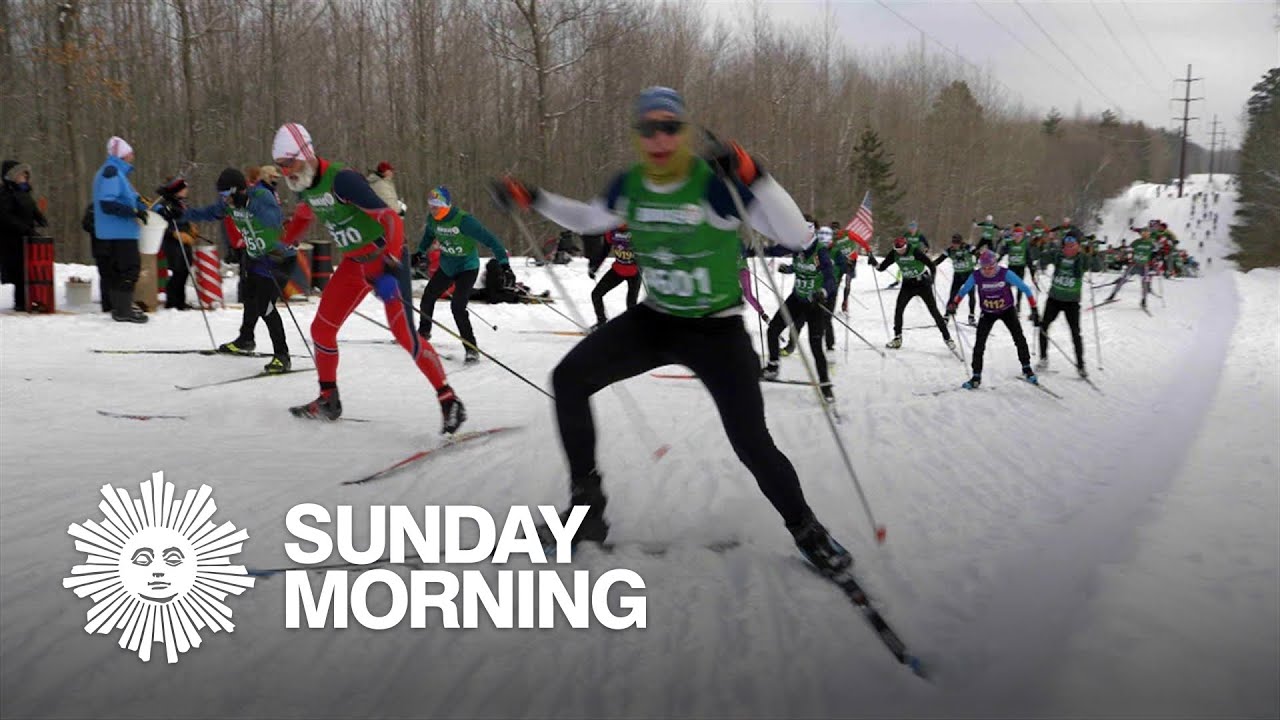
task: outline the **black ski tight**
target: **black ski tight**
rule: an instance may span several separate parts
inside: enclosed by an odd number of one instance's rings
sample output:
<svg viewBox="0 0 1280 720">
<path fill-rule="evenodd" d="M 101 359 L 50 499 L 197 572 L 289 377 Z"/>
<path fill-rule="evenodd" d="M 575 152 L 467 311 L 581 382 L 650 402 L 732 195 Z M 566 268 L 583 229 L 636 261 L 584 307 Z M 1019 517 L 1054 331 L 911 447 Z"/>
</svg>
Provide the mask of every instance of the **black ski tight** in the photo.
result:
<svg viewBox="0 0 1280 720">
<path fill-rule="evenodd" d="M 433 313 L 436 302 L 452 283 L 454 287 L 450 303 L 453 317 L 459 334 L 465 341 L 473 346 L 477 345 L 467 309 L 468 302 L 479 273 L 479 269 L 470 269 L 451 277 L 442 270 L 437 270 L 428 281 L 420 305 L 420 315 L 419 334 L 430 339 Z"/>
<path fill-rule="evenodd" d="M 1050 297 L 1046 303 L 1045 310 L 1039 329 L 1039 355 L 1041 359 L 1046 358 L 1049 341 L 1048 330 L 1049 326 L 1060 312 L 1065 316 L 1070 329 L 1076 358 L 1077 366 L 1083 366 L 1083 345 L 1080 330 L 1080 303 L 1076 301 L 1063 301 Z"/>
<path fill-rule="evenodd" d="M 609 269 L 592 290 L 591 298 L 597 321 L 603 323 L 607 319 L 603 303 L 604 296 L 625 281 L 627 285 L 627 296 L 626 301 L 628 310 L 636 305 L 641 284 L 641 279 L 638 272 L 630 277 L 625 277 L 615 272 L 615 267 L 611 265 Z"/>
<path fill-rule="evenodd" d="M 244 279 L 243 288 L 244 292 L 242 322 L 237 344 L 254 342 L 255 328 L 258 318 L 261 317 L 268 330 L 273 347 L 273 354 L 279 356 L 288 356 L 288 351 L 283 322 L 275 304 L 280 297 L 280 286 L 277 279 L 250 272 Z"/>
<path fill-rule="evenodd" d="M 773 441 L 766 424 L 759 375 L 758 357 L 740 316 L 716 318 L 683 318 L 667 315 L 642 304 L 628 310 L 582 340 L 563 359 L 552 373 L 557 419 L 572 478 L 582 481 L 596 468 L 596 432 L 590 404 L 591 396 L 616 382 L 667 364 L 685 365 L 702 381 L 714 400 L 728 439 L 741 462 L 749 469 L 764 494 L 789 526 L 802 522 L 809 510 L 794 467 Z M 625 442 L 626 432 L 614 425 L 614 442 Z"/>
<path fill-rule="evenodd" d="M 903 317 L 906 306 L 914 297 L 921 297 L 943 336 L 944 340 L 951 340 L 945 317 L 938 311 L 931 280 L 918 279 L 904 279 L 897 297 L 894 318 L 894 337 L 900 337 L 902 333 Z"/>
<path fill-rule="evenodd" d="M 993 326 L 998 321 L 1002 321 L 1009 330 L 1017 350 L 1019 360 L 1024 367 L 1030 365 L 1030 354 L 1027 342 L 1018 318 L 1018 313 L 1015 307 L 1010 307 L 1000 313 L 983 313 L 978 322 L 977 335 L 973 351 L 972 366 L 974 375 L 981 375 L 983 367 L 983 357 L 987 340 Z"/>
<path fill-rule="evenodd" d="M 162 246 L 170 274 L 166 287 L 166 308 L 177 308 L 186 306 L 186 288 L 189 278 L 189 268 L 194 264 L 190 248 L 171 233 L 166 233 Z"/>
<path fill-rule="evenodd" d="M 948 303 L 957 296 L 965 283 L 972 273 L 972 271 L 963 273 L 957 272 L 953 278 L 949 294 L 947 298 Z M 968 294 L 968 313 L 972 317 L 975 311 L 976 292 L 972 292 Z"/>
<path fill-rule="evenodd" d="M 825 383 L 829 382 L 828 367 L 823 348 L 823 340 L 828 317 L 820 304 L 802 299 L 793 292 L 786 300 L 786 307 L 796 325 L 797 335 L 807 323 L 810 349 L 813 355 L 820 382 Z M 767 344 L 770 362 L 775 362 L 779 359 L 780 345 L 779 337 L 787 328 L 785 315 L 779 310 L 770 321 L 767 331 Z"/>
</svg>

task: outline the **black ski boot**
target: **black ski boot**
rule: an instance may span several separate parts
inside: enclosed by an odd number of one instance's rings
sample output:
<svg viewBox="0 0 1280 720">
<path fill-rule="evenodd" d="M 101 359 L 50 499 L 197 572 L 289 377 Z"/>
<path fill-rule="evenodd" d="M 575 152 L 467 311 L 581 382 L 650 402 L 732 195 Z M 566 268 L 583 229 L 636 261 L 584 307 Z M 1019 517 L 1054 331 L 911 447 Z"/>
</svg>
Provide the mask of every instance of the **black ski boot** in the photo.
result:
<svg viewBox="0 0 1280 720">
<path fill-rule="evenodd" d="M 766 366 L 762 370 L 761 377 L 766 381 L 772 381 L 777 380 L 779 373 L 779 365 L 777 361 L 769 361 Z"/>
<path fill-rule="evenodd" d="M 593 471 L 581 480 L 571 482 L 570 508 L 559 514 L 562 525 L 568 519 L 574 507 L 581 505 L 588 505 L 588 511 L 571 542 L 573 548 L 583 541 L 602 544 L 606 541 L 610 527 L 604 517 L 607 499 L 601 488 L 601 478 L 598 471 Z M 556 538 L 547 526 L 539 524 L 537 531 L 545 552 L 549 555 L 553 554 L 557 546 Z"/>
<path fill-rule="evenodd" d="M 478 363 L 480 359 L 480 355 L 477 349 L 467 347 L 465 351 L 464 364 L 468 365 Z"/>
<path fill-rule="evenodd" d="M 792 533 L 797 547 L 805 558 L 822 573 L 829 576 L 836 575 L 852 566 L 853 562 L 852 555 L 838 543 L 810 512 L 799 525 L 794 527 L 788 526 L 788 530 Z"/>
<path fill-rule="evenodd" d="M 831 404 L 835 402 L 835 397 L 833 391 L 832 384 L 829 382 L 819 384 L 823 399 L 826 403 Z"/>
<path fill-rule="evenodd" d="M 290 372 L 291 368 L 291 358 L 286 354 L 281 355 L 275 355 L 264 367 L 264 372 L 270 374 L 282 374 Z"/>
<path fill-rule="evenodd" d="M 440 403 L 442 414 L 442 427 L 441 434 L 454 434 L 467 419 L 465 407 L 462 402 L 458 399 L 449 385 L 445 385 L 438 390 L 438 399 Z"/>
<path fill-rule="evenodd" d="M 331 389 L 322 389 L 318 398 L 307 404 L 290 408 L 290 412 L 296 417 L 319 420 L 336 421 L 342 416 L 342 409 L 338 388 Z"/>
<path fill-rule="evenodd" d="M 255 350 L 255 342 L 251 340 L 245 341 L 238 339 L 218 346 L 217 352 L 221 354 L 238 354 L 243 355 L 252 354 Z"/>
</svg>

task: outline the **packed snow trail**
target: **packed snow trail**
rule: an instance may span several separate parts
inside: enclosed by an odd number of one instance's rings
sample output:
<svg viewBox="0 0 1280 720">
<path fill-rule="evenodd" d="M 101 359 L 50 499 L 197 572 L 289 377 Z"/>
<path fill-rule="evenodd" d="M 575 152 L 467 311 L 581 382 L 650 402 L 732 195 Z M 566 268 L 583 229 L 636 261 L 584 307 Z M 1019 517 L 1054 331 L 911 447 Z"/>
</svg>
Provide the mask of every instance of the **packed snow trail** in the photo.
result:
<svg viewBox="0 0 1280 720">
<path fill-rule="evenodd" d="M 1167 590 L 1141 582 L 1146 528 L 1161 512 L 1149 499 L 1210 478 L 1216 460 L 1238 477 L 1236 504 L 1265 507 L 1275 493 L 1276 445 L 1258 442 L 1253 452 L 1217 456 L 1211 438 L 1230 437 L 1234 420 L 1221 403 L 1250 396 L 1263 405 L 1247 438 L 1276 436 L 1274 353 L 1238 353 L 1260 329 L 1275 331 L 1275 274 L 1247 283 L 1221 261 L 1234 196 L 1223 192 L 1221 230 L 1204 251 L 1218 260 L 1200 278 L 1164 282 L 1166 309 L 1153 300 L 1153 318 L 1138 310 L 1136 285 L 1099 313 L 1106 370 L 1092 373 L 1102 396 L 1075 378 L 1055 350 L 1044 384 L 1066 398 L 1059 401 L 1018 382 L 1012 343 L 999 327 L 988 343 L 984 390 L 921 398 L 913 393 L 955 386 L 970 375 L 933 331 L 907 332 L 905 347 L 882 358 L 856 342 L 830 355 L 845 441 L 889 542 L 877 549 L 809 387 L 763 384 L 770 430 L 796 466 L 812 506 L 856 556 L 858 576 L 907 644 L 937 665 L 937 685 L 923 684 L 891 659 L 842 594 L 803 566 L 785 530 L 729 447 L 701 383 L 640 376 L 626 382 L 647 421 L 673 449 L 658 463 L 612 392 L 593 398 L 615 539 L 674 543 L 662 559 L 626 549 L 580 561 L 594 572 L 621 566 L 638 571 L 648 584 L 649 630 L 284 631 L 281 581 L 269 580 L 231 602 L 237 630 L 213 636 L 162 675 L 82 628 L 87 607 L 60 583 L 80 559 L 65 528 L 94 514 L 102 484 L 134 488 L 158 469 L 180 487 L 212 484 L 221 515 L 250 531 L 239 561 L 256 568 L 285 566 L 283 516 L 296 503 L 368 505 L 469 504 L 502 515 L 511 504 L 562 504 L 566 473 L 549 401 L 491 363 L 445 365 L 472 418 L 463 430 L 520 424 L 527 429 L 479 441 L 368 486 L 340 485 L 440 442 L 435 396 L 397 346 L 344 342 L 339 377 L 346 413 L 369 423 L 317 424 L 288 417 L 285 407 L 315 397 L 315 375 L 304 373 L 185 392 L 171 388 L 255 373 L 263 360 L 224 357 L 92 354 L 90 348 L 204 348 L 205 327 L 192 313 L 160 312 L 146 326 L 120 325 L 98 315 L 0 316 L 0 691 L 7 715 L 281 716 L 428 715 L 647 716 L 1060 715 L 1074 709 L 1070 688 L 1129 690 L 1098 678 L 1134 676 L 1134 663 L 1170 645 L 1119 624 L 1121 599 Z M 1275 637 L 1275 514 L 1237 541 L 1225 533 L 1199 552 L 1208 567 L 1235 558 L 1232 596 L 1220 575 L 1162 574 L 1170 595 L 1202 608 L 1235 597 L 1224 613 Z M 1257 642 L 1245 648 L 1199 643 L 1161 667 L 1170 686 L 1194 686 L 1207 664 L 1235 670 L 1200 685 L 1220 694 L 1196 707 L 1207 714 L 1275 714 L 1279 707 L 1256 691 L 1275 661 L 1275 646 Z M 573 329 L 545 307 L 505 305 L 483 311 L 499 332 L 477 325 L 479 346 L 546 387 L 552 367 L 578 339 L 517 331 Z M 1117 238 L 1129 215 L 1162 217 L 1178 232 L 1190 207 L 1139 184 L 1104 209 L 1104 231 Z M 849 323 L 875 343 L 887 341 L 866 263 L 858 269 Z M 593 284 L 580 261 L 555 268 L 583 310 Z M 340 339 L 385 340 L 385 331 L 352 317 Z M 219 341 L 235 336 L 239 310 L 209 314 Z M 139 422 L 100 413 L 187 415 L 186 421 Z M 548 288 L 546 270 L 512 264 L 534 289 Z M 1088 359 L 1095 361 L 1091 312 L 1082 316 Z M 928 322 L 918 302 L 907 309 L 906 326 Z M 783 360 L 783 378 L 803 378 L 798 361 Z M 719 554 L 702 545 L 727 539 L 742 546 Z M 292 305 L 305 329 L 315 302 Z M 441 337 L 440 348 L 461 358 L 459 344 Z M 610 314 L 622 312 L 622 295 L 606 298 Z M 1052 336 L 1070 348 L 1064 322 Z M 60 280 L 80 267 L 58 266 Z"/>
</svg>

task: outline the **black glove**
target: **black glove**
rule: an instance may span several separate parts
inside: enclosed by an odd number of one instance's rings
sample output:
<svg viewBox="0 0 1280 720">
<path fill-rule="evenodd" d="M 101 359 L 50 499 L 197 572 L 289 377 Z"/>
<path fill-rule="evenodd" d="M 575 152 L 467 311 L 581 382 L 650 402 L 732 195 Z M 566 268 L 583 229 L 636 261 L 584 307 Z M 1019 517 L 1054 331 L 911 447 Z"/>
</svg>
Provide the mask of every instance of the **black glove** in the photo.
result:
<svg viewBox="0 0 1280 720">
<path fill-rule="evenodd" d="M 535 186 L 529 185 L 511 176 L 504 177 L 490 181 L 490 195 L 496 205 L 503 210 L 510 212 L 516 209 L 528 210 L 536 199 L 538 190 Z"/>
<path fill-rule="evenodd" d="M 1033 307 L 1031 309 L 1031 317 L 1034 328 L 1040 326 L 1041 319 L 1037 308 Z"/>
<path fill-rule="evenodd" d="M 789 264 L 783 264 L 779 266 L 779 273 L 784 274 L 792 274 L 794 271 L 792 265 L 788 263 Z"/>
<path fill-rule="evenodd" d="M 599 269 L 599 265 L 590 265 L 588 269 L 588 276 L 590 279 L 594 279 Z"/>
<path fill-rule="evenodd" d="M 748 187 L 764 174 L 764 169 L 757 159 L 748 154 L 736 141 L 731 140 L 727 142 L 719 142 L 708 151 L 707 161 L 720 175 L 734 178 Z"/>
<path fill-rule="evenodd" d="M 135 213 L 136 218 L 141 222 L 145 224 L 148 220 L 149 214 L 145 209 L 138 209 Z"/>
<path fill-rule="evenodd" d="M 820 304 L 824 303 L 827 297 L 825 289 L 820 287 L 811 296 L 811 300 L 815 303 Z"/>
<path fill-rule="evenodd" d="M 429 259 L 426 253 L 420 252 L 416 252 L 411 256 L 410 261 L 411 267 L 415 269 L 421 268 L 424 269 L 429 267 Z"/>
<path fill-rule="evenodd" d="M 949 301 L 946 307 L 946 311 L 949 316 L 953 315 L 956 313 L 958 306 L 958 301 L 954 298 Z"/>
<path fill-rule="evenodd" d="M 874 267 L 878 265 L 873 255 L 869 253 L 867 256 L 867 261 L 868 265 L 870 265 Z"/>
</svg>

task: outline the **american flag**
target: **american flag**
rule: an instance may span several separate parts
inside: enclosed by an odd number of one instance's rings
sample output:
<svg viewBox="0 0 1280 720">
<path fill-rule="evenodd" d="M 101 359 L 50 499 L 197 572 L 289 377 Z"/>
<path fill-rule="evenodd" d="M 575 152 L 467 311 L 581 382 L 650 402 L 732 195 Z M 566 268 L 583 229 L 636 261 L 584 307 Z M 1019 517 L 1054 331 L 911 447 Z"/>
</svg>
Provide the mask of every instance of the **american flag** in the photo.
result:
<svg viewBox="0 0 1280 720">
<path fill-rule="evenodd" d="M 869 244 L 873 231 L 873 216 L 870 198 L 870 191 L 867 191 L 861 204 L 853 220 L 844 228 L 850 233 L 850 237 L 865 247 Z"/>
</svg>

